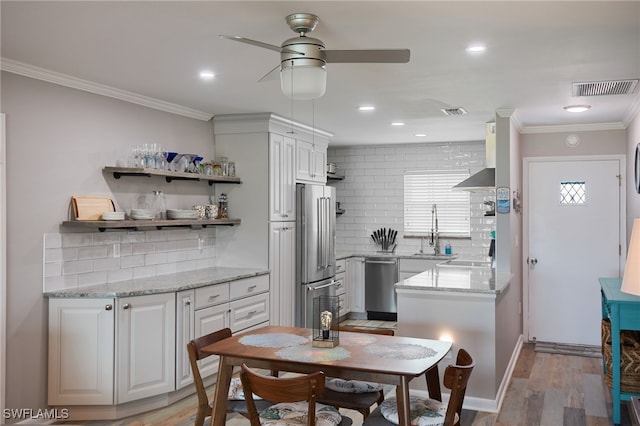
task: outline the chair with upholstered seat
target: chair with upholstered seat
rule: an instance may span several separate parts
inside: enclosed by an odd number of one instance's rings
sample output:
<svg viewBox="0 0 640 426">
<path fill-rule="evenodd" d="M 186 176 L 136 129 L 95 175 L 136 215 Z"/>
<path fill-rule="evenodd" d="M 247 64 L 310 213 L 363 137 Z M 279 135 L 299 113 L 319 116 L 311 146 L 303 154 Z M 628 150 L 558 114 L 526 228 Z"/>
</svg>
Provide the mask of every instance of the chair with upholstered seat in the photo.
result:
<svg viewBox="0 0 640 426">
<path fill-rule="evenodd" d="M 299 424 L 303 421 L 309 426 L 313 426 L 317 424 L 347 426 L 353 424 L 348 417 L 342 417 L 337 409 L 331 406 L 317 403 L 317 395 L 324 389 L 325 379 L 324 373 L 320 371 L 291 377 L 276 377 L 263 375 L 242 364 L 240 376 L 246 396 L 250 425 L 255 426 L 272 423 L 283 424 Z M 254 395 L 277 403 L 265 409 L 259 410 L 254 399 Z"/>
<path fill-rule="evenodd" d="M 335 378 L 327 378 L 324 391 L 318 398 L 318 402 L 340 408 L 355 410 L 361 413 L 365 419 L 370 413 L 371 407 L 375 404 L 380 404 L 384 399 L 384 392 L 382 384 L 366 382 L 346 380 Z M 351 326 L 336 326 L 337 330 L 341 332 L 345 331 L 350 332 L 363 333 L 393 336 L 395 333 L 393 329 L 358 328 Z"/>
<path fill-rule="evenodd" d="M 211 344 L 232 336 L 230 328 L 225 328 L 190 341 L 187 345 L 187 350 L 198 398 L 198 404 L 195 422 L 195 426 L 202 426 L 206 417 L 210 416 L 212 411 L 212 405 L 207 394 L 200 372 L 198 361 L 212 355 L 202 351 L 204 347 Z M 240 396 L 233 396 L 227 402 L 227 413 L 237 413 L 242 415 L 248 417 L 246 401 Z M 236 395 L 240 395 L 242 390 L 237 378 L 233 380 L 235 381 L 231 385 L 230 392 Z M 271 404 L 270 401 L 255 401 L 260 407 L 265 408 Z"/>
<path fill-rule="evenodd" d="M 463 402 L 469 378 L 474 367 L 474 360 L 465 349 L 459 349 L 455 365 L 448 365 L 445 370 L 443 381 L 444 387 L 450 390 L 449 402 L 445 404 L 435 399 L 419 398 L 414 396 L 410 396 L 411 416 L 414 422 L 419 418 L 420 424 L 439 426 L 459 426 Z M 396 397 L 387 399 L 364 421 L 363 426 L 378 426 L 398 424 L 398 419 Z"/>
</svg>

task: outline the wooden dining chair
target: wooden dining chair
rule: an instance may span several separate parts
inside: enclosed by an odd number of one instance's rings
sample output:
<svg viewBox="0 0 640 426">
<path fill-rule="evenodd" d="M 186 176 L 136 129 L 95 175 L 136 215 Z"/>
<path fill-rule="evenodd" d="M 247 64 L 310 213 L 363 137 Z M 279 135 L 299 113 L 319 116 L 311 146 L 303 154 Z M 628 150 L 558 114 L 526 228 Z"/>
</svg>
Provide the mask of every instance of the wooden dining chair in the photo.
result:
<svg viewBox="0 0 640 426">
<path fill-rule="evenodd" d="M 240 376 L 247 399 L 246 399 L 251 426 L 261 426 L 261 414 L 267 419 L 275 421 L 280 420 L 284 422 L 288 419 L 295 420 L 296 425 L 301 420 L 306 418 L 306 426 L 315 426 L 316 418 L 321 419 L 340 426 L 347 426 L 352 424 L 351 419 L 341 416 L 337 409 L 317 402 L 317 396 L 324 389 L 325 377 L 324 373 L 320 371 L 308 374 L 299 375 L 292 377 L 276 377 L 263 375 L 252 370 L 243 363 Z M 266 409 L 259 410 L 254 399 L 254 395 L 277 403 Z"/>
<path fill-rule="evenodd" d="M 372 384 L 380 389 L 375 391 L 353 393 L 353 389 L 366 389 L 368 385 L 358 385 L 363 382 L 328 378 L 327 381 L 340 381 L 341 386 L 330 389 L 325 385 L 325 388 L 318 398 L 319 402 L 339 408 L 355 410 L 361 413 L 366 420 L 371 411 L 371 407 L 375 404 L 380 404 L 384 399 L 384 391 L 381 384 Z M 359 328 L 352 326 L 337 326 L 336 329 L 340 332 L 350 332 L 363 333 L 393 336 L 396 332 L 392 329 Z"/>
<path fill-rule="evenodd" d="M 187 345 L 187 350 L 194 383 L 197 392 L 198 402 L 197 412 L 195 422 L 195 426 L 203 426 L 205 418 L 211 415 L 212 409 L 212 403 L 208 396 L 199 370 L 198 361 L 212 355 L 201 350 L 206 346 L 232 336 L 230 328 L 225 328 L 190 341 Z M 247 405 L 245 399 L 231 399 L 227 401 L 226 413 L 238 413 L 248 418 Z M 265 401 L 259 400 L 255 402 L 260 408 L 265 408 L 272 404 L 270 401 Z"/>
<path fill-rule="evenodd" d="M 444 373 L 443 380 L 444 387 L 451 391 L 447 405 L 437 400 L 410 396 L 411 418 L 417 423 L 422 416 L 426 419 L 425 424 L 441 426 L 459 426 L 464 398 L 469 378 L 474 367 L 474 361 L 470 354 L 464 349 L 459 349 L 456 359 L 456 364 L 447 366 Z M 398 424 L 397 402 L 395 397 L 387 399 L 363 422 L 363 426 L 377 426 Z"/>
</svg>

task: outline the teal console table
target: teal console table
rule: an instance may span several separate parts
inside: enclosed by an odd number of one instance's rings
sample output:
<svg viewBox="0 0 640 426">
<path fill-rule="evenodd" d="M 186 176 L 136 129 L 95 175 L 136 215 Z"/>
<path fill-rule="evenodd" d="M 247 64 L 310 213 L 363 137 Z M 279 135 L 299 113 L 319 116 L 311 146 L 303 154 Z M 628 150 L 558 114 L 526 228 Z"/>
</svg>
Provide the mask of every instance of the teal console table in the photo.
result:
<svg viewBox="0 0 640 426">
<path fill-rule="evenodd" d="M 620 330 L 640 330 L 640 296 L 631 295 L 620 291 L 621 283 L 621 278 L 599 278 L 601 288 L 602 306 L 602 318 L 609 318 L 611 323 L 612 365 L 612 386 L 613 420 L 613 424 L 620 424 L 621 410 L 621 400 L 629 401 L 633 397 L 638 397 L 640 394 L 621 392 L 620 373 Z"/>
</svg>

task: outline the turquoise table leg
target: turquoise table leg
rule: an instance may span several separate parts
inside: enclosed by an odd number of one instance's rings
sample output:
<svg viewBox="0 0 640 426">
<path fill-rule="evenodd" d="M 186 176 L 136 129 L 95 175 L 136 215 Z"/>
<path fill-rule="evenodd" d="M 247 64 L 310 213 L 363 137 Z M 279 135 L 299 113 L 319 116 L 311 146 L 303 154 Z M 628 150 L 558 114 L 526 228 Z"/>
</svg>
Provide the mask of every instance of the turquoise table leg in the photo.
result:
<svg viewBox="0 0 640 426">
<path fill-rule="evenodd" d="M 619 308 L 617 304 L 612 304 L 611 309 L 612 359 L 612 392 L 613 414 L 613 424 L 620 424 L 621 412 L 621 399 L 620 368 L 621 364 L 620 357 L 620 335 Z"/>
</svg>

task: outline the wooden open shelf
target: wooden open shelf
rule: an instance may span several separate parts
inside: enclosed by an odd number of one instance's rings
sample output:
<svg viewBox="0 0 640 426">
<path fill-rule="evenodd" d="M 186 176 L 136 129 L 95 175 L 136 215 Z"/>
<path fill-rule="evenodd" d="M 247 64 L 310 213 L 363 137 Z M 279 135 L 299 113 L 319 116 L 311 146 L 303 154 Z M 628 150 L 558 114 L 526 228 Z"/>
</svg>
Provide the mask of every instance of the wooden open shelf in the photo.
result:
<svg viewBox="0 0 640 426">
<path fill-rule="evenodd" d="M 232 226 L 241 224 L 241 219 L 191 219 L 169 220 L 133 220 L 111 221 L 66 221 L 61 224 L 65 226 L 88 229 L 96 229 L 102 232 L 106 230 L 130 230 L 161 229 L 171 227 L 180 227 L 205 228 L 208 226 Z"/>
<path fill-rule="evenodd" d="M 227 183 L 240 184 L 241 180 L 240 177 L 219 176 L 207 175 L 197 173 L 179 172 L 169 171 L 156 169 L 144 168 L 114 167 L 108 166 L 103 168 L 103 171 L 113 175 L 116 180 L 123 176 L 145 176 L 149 177 L 154 176 L 160 176 L 165 178 L 166 182 L 170 183 L 171 181 L 176 180 L 207 181 L 209 185 L 213 185 L 215 183 Z"/>
</svg>

